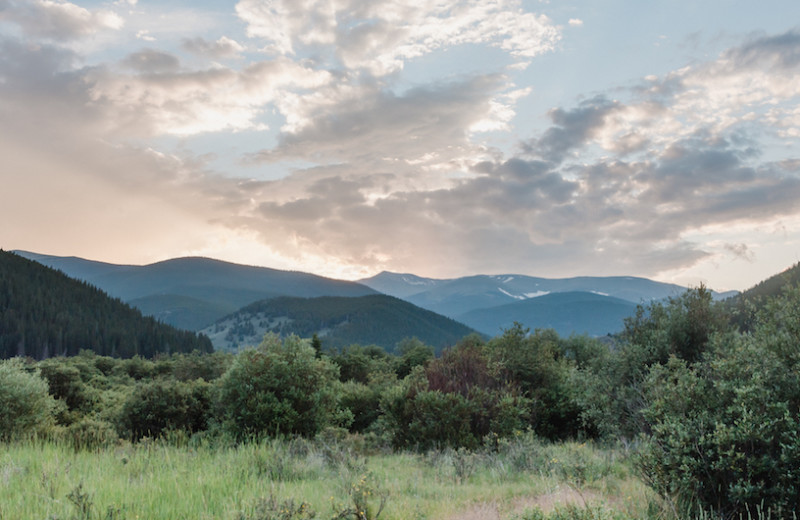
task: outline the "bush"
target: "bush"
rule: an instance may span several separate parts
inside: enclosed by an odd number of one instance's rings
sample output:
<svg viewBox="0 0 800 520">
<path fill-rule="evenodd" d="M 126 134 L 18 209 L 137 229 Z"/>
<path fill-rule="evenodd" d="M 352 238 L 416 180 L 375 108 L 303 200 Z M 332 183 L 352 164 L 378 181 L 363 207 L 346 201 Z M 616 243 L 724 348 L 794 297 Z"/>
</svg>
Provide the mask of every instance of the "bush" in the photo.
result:
<svg viewBox="0 0 800 520">
<path fill-rule="evenodd" d="M 90 404 L 82 378 L 80 370 L 74 366 L 69 365 L 66 358 L 52 358 L 39 362 L 37 365 L 43 378 L 47 381 L 49 389 L 49 393 L 55 398 L 64 402 L 70 411 L 80 410 Z"/>
<path fill-rule="evenodd" d="M 119 422 L 121 431 L 134 440 L 138 440 L 146 436 L 157 437 L 168 431 L 179 430 L 191 433 L 206 430 L 210 409 L 210 385 L 202 380 L 184 382 L 171 379 L 158 379 L 153 381 L 139 382 L 122 406 Z"/>
<path fill-rule="evenodd" d="M 38 370 L 27 370 L 20 359 L 0 361 L 0 440 L 5 441 L 30 435 L 37 435 L 47 432 L 54 423 L 54 411 L 56 407 L 56 402 L 48 391 L 48 384 L 40 376 Z"/>
<path fill-rule="evenodd" d="M 380 415 L 380 391 L 376 388 L 371 387 L 351 380 L 338 385 L 339 404 L 344 410 L 349 410 L 353 417 L 353 420 L 350 426 L 350 431 L 355 432 L 363 432 L 375 422 Z"/>
<path fill-rule="evenodd" d="M 458 353 L 449 354 L 441 367 L 439 363 L 432 363 L 429 367 L 438 388 L 434 388 L 422 366 L 418 367 L 399 385 L 393 387 L 384 392 L 381 403 L 385 423 L 392 436 L 392 443 L 397 447 L 410 447 L 424 450 L 443 447 L 463 447 L 474 449 L 481 445 L 485 437 L 491 434 L 502 437 L 525 427 L 529 401 L 506 391 L 504 388 L 491 388 L 496 382 L 484 381 L 488 387 L 460 385 L 446 375 L 453 375 L 447 367 L 457 366 L 462 362 L 475 361 L 474 352 L 467 350 L 466 358 L 460 361 L 456 360 Z"/>
<path fill-rule="evenodd" d="M 241 352 L 220 381 L 217 409 L 225 429 L 239 439 L 251 436 L 293 434 L 312 437 L 324 427 L 335 422 L 338 410 L 333 384 L 338 378 L 338 368 L 325 358 L 317 358 L 314 350 L 307 342 L 295 336 L 287 337 L 283 343 L 277 335 L 267 334 L 259 347 Z"/>
<path fill-rule="evenodd" d="M 562 439 L 577 436 L 581 431 L 580 409 L 578 405 L 574 388 L 570 381 L 570 371 L 576 362 L 567 358 L 567 354 L 576 359 L 581 355 L 584 346 L 575 341 L 575 349 L 571 340 L 563 340 L 553 329 L 537 330 L 530 334 L 519 323 L 487 343 L 487 351 L 491 369 L 503 381 L 519 390 L 529 404 L 530 425 L 538 434 L 551 439 Z"/>
<path fill-rule="evenodd" d="M 793 319 L 788 309 L 797 309 L 800 304 L 800 291 L 795 291 L 766 307 L 751 335 L 730 333 L 714 336 L 706 356 L 701 362 L 690 364 L 673 356 L 665 366 L 655 366 L 647 378 L 644 387 L 647 406 L 642 413 L 652 434 L 639 460 L 643 474 L 661 494 L 674 500 L 686 513 L 711 512 L 724 518 L 733 518 L 760 510 L 770 512 L 773 517 L 790 518 L 800 503 L 800 404 L 800 380 L 797 362 L 797 348 L 800 338 L 800 316 L 796 311 Z"/>
<path fill-rule="evenodd" d="M 703 359 L 714 336 L 731 330 L 722 306 L 713 303 L 710 291 L 701 286 L 671 299 L 666 303 L 654 302 L 637 308 L 635 315 L 625 320 L 625 327 L 619 338 L 619 344 L 609 352 L 601 353 L 574 374 L 571 379 L 581 410 L 583 420 L 597 428 L 599 432 L 610 438 L 620 437 L 630 440 L 648 427 L 642 416 L 642 411 L 647 403 L 643 400 L 642 385 L 652 366 L 665 365 L 671 356 L 692 363 Z"/>
</svg>

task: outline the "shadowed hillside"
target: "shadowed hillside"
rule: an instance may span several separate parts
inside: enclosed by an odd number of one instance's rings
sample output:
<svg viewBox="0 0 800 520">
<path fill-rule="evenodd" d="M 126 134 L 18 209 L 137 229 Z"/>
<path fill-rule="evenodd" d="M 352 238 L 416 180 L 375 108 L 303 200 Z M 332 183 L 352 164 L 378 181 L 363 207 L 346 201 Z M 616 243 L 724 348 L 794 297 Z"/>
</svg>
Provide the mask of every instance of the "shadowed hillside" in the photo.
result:
<svg viewBox="0 0 800 520">
<path fill-rule="evenodd" d="M 397 298 L 384 295 L 370 295 L 356 298 L 335 297 L 303 298 L 284 297 L 260 301 L 246 307 L 203 330 L 212 340 L 216 348 L 235 349 L 250 345 L 257 345 L 266 332 L 275 332 L 282 335 L 295 334 L 302 337 L 319 336 L 325 349 L 338 348 L 352 344 L 379 345 L 390 351 L 405 338 L 414 337 L 438 349 L 455 344 L 458 340 L 474 331 L 461 323 L 415 306 Z"/>
<path fill-rule="evenodd" d="M 208 338 L 174 328 L 142 315 L 139 311 L 84 282 L 72 279 L 60 272 L 12 253 L 0 251 L 0 357 L 29 356 L 38 359 L 62 355 L 75 355 L 82 349 L 88 349 L 102 355 L 121 357 L 141 356 L 150 357 L 158 353 L 189 352 L 196 350 L 207 352 L 213 350 Z"/>
<path fill-rule="evenodd" d="M 516 321 L 529 329 L 553 329 L 562 336 L 567 336 L 573 333 L 601 336 L 622 330 L 625 318 L 635 313 L 636 305 L 626 300 L 585 292 L 554 293 L 509 304 L 485 309 L 473 310 L 458 317 L 460 321 L 486 334 L 496 335 L 513 326 Z"/>
</svg>

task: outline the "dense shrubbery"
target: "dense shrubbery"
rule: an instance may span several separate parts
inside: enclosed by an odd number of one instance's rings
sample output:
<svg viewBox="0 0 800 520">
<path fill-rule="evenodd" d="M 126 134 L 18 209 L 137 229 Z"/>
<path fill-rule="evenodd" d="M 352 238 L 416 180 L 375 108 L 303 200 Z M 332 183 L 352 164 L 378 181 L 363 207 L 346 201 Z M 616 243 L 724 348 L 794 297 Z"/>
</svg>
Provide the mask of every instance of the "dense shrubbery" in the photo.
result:
<svg viewBox="0 0 800 520">
<path fill-rule="evenodd" d="M 225 429 L 240 439 L 252 436 L 296 434 L 312 437 L 333 420 L 338 413 L 334 384 L 338 377 L 338 368 L 327 359 L 316 358 L 316 353 L 309 343 L 295 336 L 289 336 L 283 341 L 276 335 L 268 334 L 258 348 L 246 350 L 240 354 L 220 380 L 217 406 Z"/>
<path fill-rule="evenodd" d="M 792 289 L 766 306 L 758 315 L 752 332 L 746 336 L 731 332 L 715 334 L 709 341 L 703 357 L 693 364 L 672 355 L 666 364 L 652 368 L 643 385 L 646 406 L 642 414 L 651 433 L 642 455 L 641 463 L 645 474 L 659 491 L 675 499 L 681 509 L 691 511 L 703 509 L 730 519 L 760 509 L 771 512 L 774 517 L 791 517 L 800 502 L 800 417 L 800 290 Z"/>
<path fill-rule="evenodd" d="M 19 359 L 0 361 L 0 440 L 6 440 L 44 433 L 53 424 L 56 401 L 48 394 L 48 385 L 40 376 L 38 369 L 26 368 Z"/>
<path fill-rule="evenodd" d="M 471 335 L 436 358 L 431 348 L 413 339 L 404 341 L 392 355 L 374 346 L 350 346 L 338 352 L 320 353 L 307 338 L 266 336 L 261 345 L 238 354 L 177 354 L 152 360 L 136 357 L 122 360 L 86 352 L 73 357 L 34 361 L 13 360 L 0 363 L 0 440 L 47 433 L 65 438 L 77 449 L 97 449 L 124 437 L 131 440 L 183 432 L 183 439 L 200 432 L 206 437 L 238 440 L 266 436 L 305 436 L 354 434 L 368 445 L 409 449 L 503 449 L 506 438 L 516 438 L 521 432 L 551 439 L 603 437 L 635 446 L 639 469 L 648 482 L 680 511 L 732 519 L 761 507 L 775 518 L 792 517 L 800 498 L 800 289 L 791 289 L 749 311 L 747 332 L 740 331 L 723 307 L 712 302 L 710 293 L 701 286 L 669 301 L 641 306 L 618 337 L 602 341 L 581 336 L 562 338 L 547 329 L 530 332 L 517 325 L 488 342 Z"/>
<path fill-rule="evenodd" d="M 153 381 L 138 382 L 123 404 L 119 415 L 120 432 L 125 436 L 135 440 L 145 437 L 157 437 L 170 430 L 180 430 L 190 433 L 206 430 L 210 412 L 210 384 L 202 380 L 186 382 L 173 379 L 159 378 Z"/>
</svg>

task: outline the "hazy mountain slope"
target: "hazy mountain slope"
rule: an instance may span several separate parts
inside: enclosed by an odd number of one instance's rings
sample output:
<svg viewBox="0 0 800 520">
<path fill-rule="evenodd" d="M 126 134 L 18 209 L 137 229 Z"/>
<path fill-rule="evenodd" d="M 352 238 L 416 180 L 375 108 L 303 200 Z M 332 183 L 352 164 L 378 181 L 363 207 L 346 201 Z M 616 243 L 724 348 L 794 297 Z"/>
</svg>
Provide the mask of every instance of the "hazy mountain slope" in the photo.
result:
<svg viewBox="0 0 800 520">
<path fill-rule="evenodd" d="M 376 294 L 375 290 L 353 282 L 336 280 L 305 273 L 241 265 L 205 258 L 194 257 L 174 259 L 143 266 L 123 266 L 69 257 L 57 257 L 26 252 L 20 254 L 61 270 L 68 275 L 88 282 L 116 297 L 140 307 L 145 312 L 175 326 L 195 325 L 192 330 L 206 326 L 236 309 L 259 300 L 283 295 L 300 297 L 333 296 L 357 296 Z"/>
<path fill-rule="evenodd" d="M 566 336 L 574 333 L 598 336 L 616 332 L 622 329 L 624 319 L 634 313 L 637 304 L 622 299 L 585 292 L 564 292 L 549 294 L 505 305 L 470 311 L 461 315 L 457 319 L 482 333 L 493 336 L 512 326 L 516 321 L 533 330 L 539 328 L 553 328 L 561 335 Z"/>
<path fill-rule="evenodd" d="M 660 283 L 645 279 L 632 277 L 584 277 L 564 279 L 548 279 L 514 275 L 489 276 L 483 275 L 457 279 L 408 298 L 412 303 L 447 316 L 456 317 L 472 310 L 483 309 L 541 297 L 547 294 L 569 292 L 584 292 L 619 298 L 634 303 L 638 303 L 678 295 L 686 289 L 676 285 Z"/>
<path fill-rule="evenodd" d="M 68 257 L 62 257 L 49 255 L 45 255 L 32 252 L 18 250 L 13 252 L 25 258 L 36 261 L 51 268 L 59 270 L 71 277 L 92 283 L 92 279 L 98 276 L 123 271 L 134 266 L 113 264 L 90 260 L 72 256 Z"/>
<path fill-rule="evenodd" d="M 724 306 L 731 315 L 732 322 L 742 331 L 751 331 L 758 319 L 758 313 L 771 298 L 780 295 L 786 288 L 800 285 L 800 262 L 787 269 L 760 282 L 751 288 L 724 301 Z"/>
<path fill-rule="evenodd" d="M 579 277 L 559 279 L 552 279 L 519 275 L 481 275 L 442 280 L 415 277 L 411 275 L 385 272 L 359 282 L 385 293 L 400 297 L 417 305 L 447 316 L 456 317 L 470 311 L 508 304 L 553 293 L 568 292 L 589 292 L 619 298 L 637 304 L 679 295 L 686 289 L 678 285 L 664 283 L 638 277 Z"/>
<path fill-rule="evenodd" d="M 284 335 L 291 334 L 308 337 L 316 333 L 322 341 L 324 348 L 337 348 L 353 344 L 376 344 L 390 351 L 404 338 L 415 337 L 437 349 L 450 345 L 474 331 L 462 324 L 393 297 L 384 295 L 370 295 L 356 298 L 334 297 L 321 297 L 308 299 L 283 297 L 256 302 L 219 321 L 214 325 L 203 330 L 210 337 L 217 348 L 234 349 L 258 344 L 265 333 L 269 331 Z"/>
<path fill-rule="evenodd" d="M 60 272 L 14 254 L 0 251 L 0 357 L 29 356 L 39 359 L 59 355 L 75 355 L 82 349 L 93 350 L 99 354 L 123 357 L 138 355 L 149 357 L 161 352 L 211 351 L 211 343 L 206 338 L 159 323 L 155 319 L 143 317 L 139 311 L 84 282 L 73 279 Z"/>
<path fill-rule="evenodd" d="M 450 279 L 434 279 L 421 277 L 413 274 L 403 273 L 395 273 L 384 271 L 370 278 L 359 280 L 358 282 L 382 293 L 404 299 L 414 294 L 427 291 L 450 281 Z"/>
<path fill-rule="evenodd" d="M 234 305 L 217 302 L 212 302 L 187 296 L 167 294 L 169 295 L 152 295 L 132 300 L 128 303 L 141 311 L 144 315 L 151 316 L 160 321 L 187 330 L 199 330 L 218 319 L 237 310 Z"/>
</svg>

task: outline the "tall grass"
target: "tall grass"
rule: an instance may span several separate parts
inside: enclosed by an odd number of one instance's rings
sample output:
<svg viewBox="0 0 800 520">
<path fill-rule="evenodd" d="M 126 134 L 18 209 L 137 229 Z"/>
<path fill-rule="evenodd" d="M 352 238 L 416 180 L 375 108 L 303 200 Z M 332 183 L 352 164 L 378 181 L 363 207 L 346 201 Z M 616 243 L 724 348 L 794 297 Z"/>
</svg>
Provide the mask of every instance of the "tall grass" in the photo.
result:
<svg viewBox="0 0 800 520">
<path fill-rule="evenodd" d="M 185 519 L 260 520 L 270 518 L 312 518 L 403 519 L 457 519 L 477 507 L 490 507 L 495 518 L 509 519 L 538 510 L 547 515 L 560 498 L 578 508 L 609 503 L 622 518 L 644 518 L 654 497 L 629 470 L 617 451 L 576 443 L 546 444 L 526 435 L 477 452 L 446 450 L 424 454 L 404 453 L 365 454 L 346 441 L 268 440 L 237 445 L 213 445 L 207 442 L 177 443 L 146 441 L 135 445 L 123 444 L 94 451 L 77 451 L 67 442 L 31 441 L 3 445 L 0 454 L 0 519 L 82 520 Z"/>
</svg>

